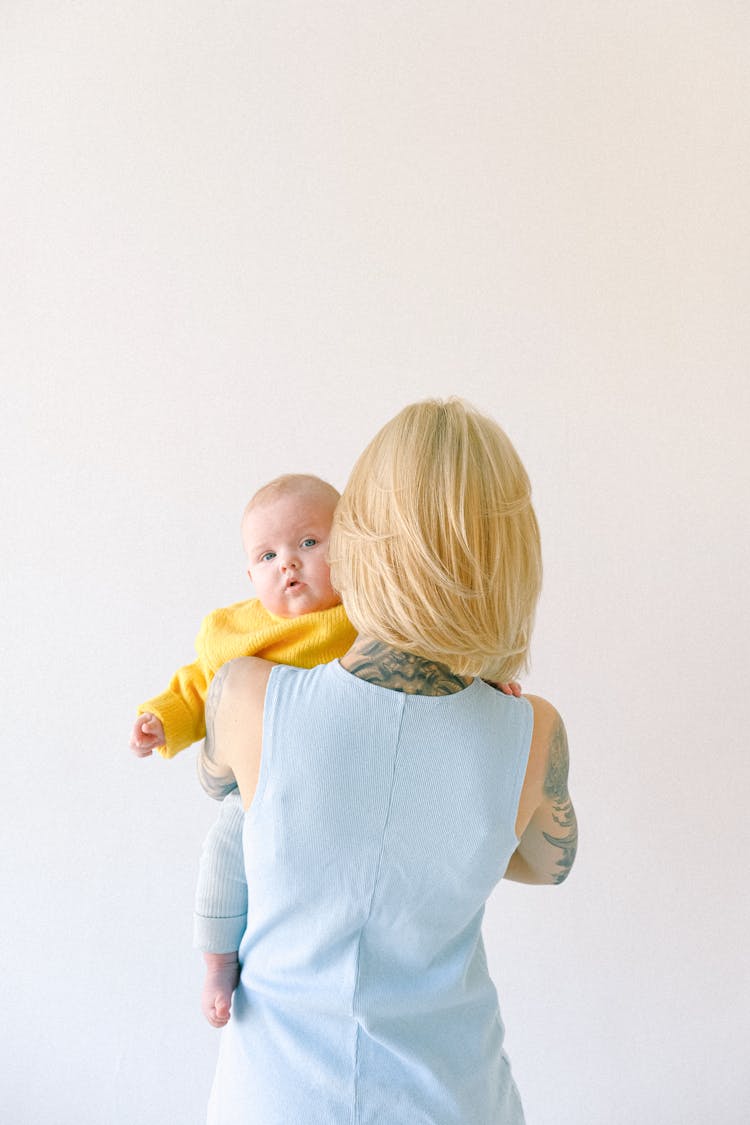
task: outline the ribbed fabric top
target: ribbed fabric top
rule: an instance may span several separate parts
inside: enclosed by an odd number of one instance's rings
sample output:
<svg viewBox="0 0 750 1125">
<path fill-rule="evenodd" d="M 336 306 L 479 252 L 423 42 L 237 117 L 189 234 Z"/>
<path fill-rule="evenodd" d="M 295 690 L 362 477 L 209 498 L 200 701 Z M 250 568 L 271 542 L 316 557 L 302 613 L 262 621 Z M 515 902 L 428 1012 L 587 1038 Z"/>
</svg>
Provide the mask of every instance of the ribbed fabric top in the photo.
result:
<svg viewBox="0 0 750 1125">
<path fill-rule="evenodd" d="M 427 1125 L 519 1125 L 524 1118 L 503 1048 L 503 1027 L 482 944 L 481 925 L 486 899 L 503 874 L 516 843 L 514 827 L 531 738 L 532 714 L 529 702 L 502 695 L 477 679 L 459 693 L 446 696 L 410 695 L 375 686 L 350 674 L 336 662 L 308 671 L 282 666 L 272 669 L 266 696 L 261 770 L 255 798 L 244 819 L 244 849 L 248 888 L 248 926 L 241 945 L 242 975 L 230 1024 L 224 1032 L 209 1116 L 214 1125 L 251 1121 L 264 1125 Z"/>
<path fill-rule="evenodd" d="M 224 953 L 237 951 L 247 923 L 247 887 L 244 863 L 243 840 L 244 811 L 239 790 L 234 788 L 221 802 L 219 815 L 209 831 L 202 848 L 195 898 L 194 925 L 194 946 L 206 952 Z"/>
</svg>

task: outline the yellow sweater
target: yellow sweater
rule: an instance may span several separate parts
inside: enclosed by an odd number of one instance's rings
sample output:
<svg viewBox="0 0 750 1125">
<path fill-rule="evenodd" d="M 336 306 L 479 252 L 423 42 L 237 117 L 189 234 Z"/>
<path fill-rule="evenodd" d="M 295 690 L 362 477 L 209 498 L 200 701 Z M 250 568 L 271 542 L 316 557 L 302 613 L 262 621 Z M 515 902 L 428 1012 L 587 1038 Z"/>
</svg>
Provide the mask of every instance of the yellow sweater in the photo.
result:
<svg viewBox="0 0 750 1125">
<path fill-rule="evenodd" d="M 289 619 L 276 617 L 268 612 L 257 598 L 213 611 L 203 620 L 196 642 L 197 661 L 180 668 L 170 682 L 168 690 L 141 705 L 137 713 L 150 712 L 158 716 L 164 727 L 166 742 L 158 751 L 168 759 L 205 736 L 205 701 L 210 683 L 217 670 L 226 662 L 237 657 L 252 655 L 274 662 L 309 668 L 341 657 L 353 643 L 356 634 L 341 605 Z"/>
</svg>

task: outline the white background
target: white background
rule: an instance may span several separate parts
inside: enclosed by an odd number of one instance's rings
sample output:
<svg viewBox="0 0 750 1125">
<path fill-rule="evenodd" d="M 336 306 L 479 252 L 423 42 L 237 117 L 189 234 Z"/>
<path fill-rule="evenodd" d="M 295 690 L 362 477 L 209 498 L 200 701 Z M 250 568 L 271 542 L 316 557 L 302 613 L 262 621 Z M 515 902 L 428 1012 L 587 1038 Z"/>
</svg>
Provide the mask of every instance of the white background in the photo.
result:
<svg viewBox="0 0 750 1125">
<path fill-rule="evenodd" d="M 0 5 L 2 484 L 3 691 L 1 1119 L 11 1125 L 197 1125 L 202 1122 L 218 1041 L 199 1013 L 200 958 L 191 948 L 192 891 L 201 839 L 216 810 L 195 782 L 193 749 L 172 762 L 133 759 L 126 745 L 135 708 L 187 660 L 203 613 L 250 594 L 237 530 L 244 501 L 258 485 L 281 471 L 315 471 L 342 487 L 355 457 L 379 426 L 411 399 L 458 393 L 493 415 L 508 431 L 531 472 L 547 572 L 527 687 L 553 700 L 567 721 L 582 842 L 575 872 L 562 889 L 501 886 L 488 907 L 486 939 L 507 1026 L 507 1044 L 531 1125 L 741 1125 L 750 1105 L 747 945 L 748 797 L 748 261 L 750 15 L 742 2 L 397 2 L 5 1 Z"/>
</svg>

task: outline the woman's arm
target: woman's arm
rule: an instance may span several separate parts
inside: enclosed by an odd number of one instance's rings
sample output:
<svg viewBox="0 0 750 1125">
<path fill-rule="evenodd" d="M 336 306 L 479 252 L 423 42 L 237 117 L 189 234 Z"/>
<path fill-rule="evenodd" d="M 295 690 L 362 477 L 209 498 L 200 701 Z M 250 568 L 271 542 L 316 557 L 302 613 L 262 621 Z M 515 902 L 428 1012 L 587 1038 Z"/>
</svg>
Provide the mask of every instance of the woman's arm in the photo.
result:
<svg viewBox="0 0 750 1125">
<path fill-rule="evenodd" d="M 538 697 L 528 697 L 534 709 L 534 728 L 526 776 L 523 787 L 516 830 L 520 840 L 506 870 L 505 878 L 518 882 L 536 884 L 560 884 L 567 878 L 576 856 L 578 837 L 577 819 L 568 789 L 569 755 L 566 733 L 562 719 L 551 705 Z"/>
<path fill-rule="evenodd" d="M 209 772 L 214 778 L 234 778 L 240 791 L 243 806 L 246 810 L 252 801 L 257 785 L 261 757 L 265 692 L 272 664 L 256 657 L 243 657 L 228 662 L 220 668 L 212 682 L 206 703 L 206 738 L 201 763 L 202 772 Z"/>
</svg>

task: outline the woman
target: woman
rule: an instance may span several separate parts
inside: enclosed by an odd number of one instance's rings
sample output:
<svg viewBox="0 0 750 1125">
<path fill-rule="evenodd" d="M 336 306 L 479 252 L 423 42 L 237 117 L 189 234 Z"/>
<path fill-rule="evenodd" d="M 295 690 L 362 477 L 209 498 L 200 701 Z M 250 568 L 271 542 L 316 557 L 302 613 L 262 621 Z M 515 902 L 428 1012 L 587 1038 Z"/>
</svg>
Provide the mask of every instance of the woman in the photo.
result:
<svg viewBox="0 0 750 1125">
<path fill-rule="evenodd" d="M 214 680 L 207 710 L 206 754 L 212 771 L 235 775 L 246 810 L 244 845 L 249 897 L 248 926 L 240 952 L 242 971 L 231 1023 L 224 1030 L 209 1114 L 212 1125 L 366 1125 L 519 1125 L 524 1115 L 503 1047 L 503 1027 L 483 948 L 481 926 L 485 901 L 501 877 L 529 883 L 561 883 L 576 857 L 577 825 L 567 786 L 568 753 L 563 722 L 549 702 L 500 694 L 484 681 L 509 681 L 524 667 L 541 578 L 539 537 L 526 474 L 512 445 L 497 425 L 458 400 L 410 405 L 382 429 L 357 462 L 337 511 L 330 543 L 332 580 L 359 635 L 344 659 L 307 671 L 246 658 L 229 663 Z"/>
</svg>

